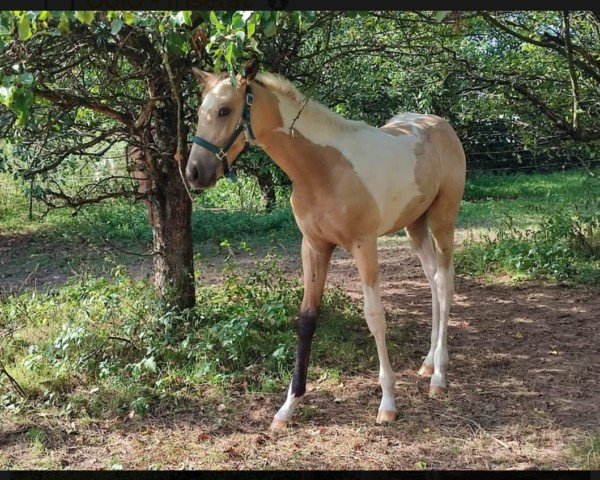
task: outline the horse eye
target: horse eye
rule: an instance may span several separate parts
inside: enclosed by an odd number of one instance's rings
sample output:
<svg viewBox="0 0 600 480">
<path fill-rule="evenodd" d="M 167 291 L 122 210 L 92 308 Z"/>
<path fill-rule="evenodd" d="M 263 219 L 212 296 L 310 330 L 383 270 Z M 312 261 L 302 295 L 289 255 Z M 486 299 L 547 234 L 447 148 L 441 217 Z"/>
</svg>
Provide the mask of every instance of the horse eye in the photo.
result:
<svg viewBox="0 0 600 480">
<path fill-rule="evenodd" d="M 230 113 L 230 109 L 227 107 L 221 107 L 218 113 L 219 117 L 223 117 L 228 115 Z"/>
</svg>

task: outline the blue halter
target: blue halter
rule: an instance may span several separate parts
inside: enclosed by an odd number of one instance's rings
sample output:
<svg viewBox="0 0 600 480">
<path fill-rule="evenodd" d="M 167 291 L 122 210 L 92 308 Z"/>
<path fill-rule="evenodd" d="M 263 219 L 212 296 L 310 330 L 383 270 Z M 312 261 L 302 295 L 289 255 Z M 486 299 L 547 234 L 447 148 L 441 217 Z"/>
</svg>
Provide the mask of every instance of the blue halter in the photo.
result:
<svg viewBox="0 0 600 480">
<path fill-rule="evenodd" d="M 238 125 L 224 145 L 219 147 L 208 141 L 198 136 L 192 136 L 192 142 L 205 148 L 212 152 L 216 155 L 217 159 L 221 161 L 224 175 L 234 182 L 237 181 L 236 176 L 231 172 L 230 168 L 237 159 L 246 149 L 250 143 L 250 140 L 256 140 L 250 124 L 250 109 L 254 101 L 254 97 L 249 84 L 246 88 L 244 109 Z M 227 153 L 242 131 L 245 135 L 244 148 L 236 158 L 231 163 L 231 165 L 228 164 Z"/>
</svg>

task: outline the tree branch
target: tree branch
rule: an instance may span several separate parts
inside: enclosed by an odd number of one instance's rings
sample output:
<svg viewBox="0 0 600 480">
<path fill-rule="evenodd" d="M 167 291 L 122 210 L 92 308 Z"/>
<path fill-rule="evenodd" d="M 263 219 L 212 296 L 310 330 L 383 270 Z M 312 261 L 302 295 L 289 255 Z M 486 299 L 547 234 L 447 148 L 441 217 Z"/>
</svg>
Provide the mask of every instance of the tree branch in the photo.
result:
<svg viewBox="0 0 600 480">
<path fill-rule="evenodd" d="M 565 35 L 565 44 L 569 74 L 571 82 L 573 101 L 572 124 L 575 135 L 579 133 L 579 126 L 578 115 L 580 94 L 576 70 L 573 61 L 573 52 L 572 47 L 569 15 L 569 11 L 563 11 L 563 24 Z"/>
<path fill-rule="evenodd" d="M 96 145 L 101 142 L 106 140 L 109 137 L 120 130 L 119 128 L 113 128 L 85 143 L 76 145 L 68 149 L 61 152 L 55 161 L 37 169 L 29 170 L 22 169 L 18 171 L 27 179 L 32 177 L 32 176 L 47 172 L 56 168 L 70 155 L 75 154 L 88 154 L 86 153 L 80 153 L 85 149 Z"/>
<path fill-rule="evenodd" d="M 490 24 L 494 26 L 498 29 L 524 42 L 554 51 L 565 57 L 567 56 L 567 51 L 559 44 L 552 42 L 545 42 L 522 34 L 508 27 L 496 19 L 486 12 L 480 12 L 480 15 Z M 578 59 L 573 59 L 573 63 L 579 67 L 585 73 L 600 83 L 600 73 L 596 71 L 589 65 Z"/>
<path fill-rule="evenodd" d="M 133 127 L 133 119 L 125 114 L 117 111 L 107 106 L 88 99 L 64 92 L 59 92 L 34 88 L 32 90 L 35 96 L 44 98 L 56 104 L 68 107 L 72 107 L 76 106 L 83 107 L 108 116 L 129 127 Z"/>
</svg>

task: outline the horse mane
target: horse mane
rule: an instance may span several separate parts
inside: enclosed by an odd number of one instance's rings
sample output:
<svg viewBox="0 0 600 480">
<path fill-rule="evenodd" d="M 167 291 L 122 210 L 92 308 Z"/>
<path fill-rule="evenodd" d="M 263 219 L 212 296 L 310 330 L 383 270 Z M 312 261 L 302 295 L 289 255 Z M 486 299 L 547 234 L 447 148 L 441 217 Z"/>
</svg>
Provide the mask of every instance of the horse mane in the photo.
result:
<svg viewBox="0 0 600 480">
<path fill-rule="evenodd" d="M 351 131 L 368 126 L 367 122 L 347 119 L 336 113 L 317 101 L 312 99 L 307 99 L 307 97 L 299 91 L 293 83 L 281 75 L 268 72 L 263 73 L 258 73 L 255 78 L 256 81 L 271 91 L 282 95 L 295 102 L 302 111 L 301 116 L 305 118 L 312 119 L 316 122 L 321 122 L 325 121 L 332 129 L 339 131 Z"/>
</svg>

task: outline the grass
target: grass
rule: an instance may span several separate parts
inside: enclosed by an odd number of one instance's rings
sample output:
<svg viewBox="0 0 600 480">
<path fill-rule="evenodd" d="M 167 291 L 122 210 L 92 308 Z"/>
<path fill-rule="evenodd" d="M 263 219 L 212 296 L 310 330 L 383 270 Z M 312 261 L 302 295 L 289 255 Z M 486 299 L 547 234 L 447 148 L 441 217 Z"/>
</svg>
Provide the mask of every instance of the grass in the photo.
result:
<svg viewBox="0 0 600 480">
<path fill-rule="evenodd" d="M 595 471 L 600 469 L 600 436 L 590 436 L 573 448 L 574 457 L 578 458 L 582 469 L 587 470 Z"/>
<path fill-rule="evenodd" d="M 226 277 L 222 286 L 197 285 L 198 304 L 193 311 L 179 312 L 162 303 L 146 280 L 134 281 L 122 268 L 116 268 L 111 279 L 89 276 L 78 277 L 65 286 L 45 293 L 33 291 L 2 297 L 0 304 L 0 330 L 7 333 L 0 345 L 4 364 L 27 394 L 29 401 L 24 407 L 16 394 L 10 390 L 0 396 L 0 402 L 11 409 L 50 406 L 60 408 L 63 414 L 97 418 L 131 412 L 142 415 L 156 410 L 171 411 L 191 401 L 203 385 L 218 389 L 242 388 L 256 392 L 283 391 L 290 378 L 296 339 L 294 324 L 302 294 L 301 282 L 286 279 L 280 269 L 278 258 L 268 257 L 249 272 L 242 272 L 231 262 L 226 265 Z M 323 369 L 343 363 L 350 372 L 374 367 L 375 351 L 358 307 L 346 295 L 332 288 L 325 294 L 319 336 L 324 339 L 314 351 L 315 364 Z M 355 343 L 356 330 L 361 330 L 365 345 Z M 333 350 L 337 351 L 335 360 L 330 357 Z"/>
<path fill-rule="evenodd" d="M 544 214 L 552 213 L 557 205 L 574 202 L 598 192 L 598 181 L 579 171 L 566 171 L 566 172 L 542 174 L 524 174 L 506 175 L 478 174 L 468 175 L 463 201 L 457 223 L 458 228 L 488 229 L 501 227 L 507 220 L 519 228 L 525 228 L 538 224 Z"/>
<path fill-rule="evenodd" d="M 19 259 L 11 265 L 18 264 L 21 271 L 43 268 L 58 267 L 63 274 L 79 269 L 80 265 L 98 267 L 107 255 L 116 255 L 119 263 L 134 263 L 139 259 L 116 252 L 112 245 L 128 251 L 146 253 L 150 250 L 151 231 L 147 222 L 145 207 L 141 204 L 131 204 L 125 201 L 113 201 L 84 208 L 75 217 L 67 210 L 52 211 L 43 218 L 28 219 L 25 195 L 20 190 L 8 189 L 0 201 L 0 236 L 20 238 L 19 248 L 12 252 Z M 544 215 L 553 212 L 557 205 L 575 202 L 587 195 L 597 194 L 597 187 L 580 172 L 570 172 L 533 175 L 529 174 L 507 175 L 469 175 L 463 202 L 457 223 L 458 228 L 468 229 L 479 232 L 500 228 L 508 222 L 521 229 L 537 225 Z M 256 249 L 263 245 L 286 247 L 296 243 L 301 237 L 284 194 L 280 194 L 279 207 L 268 215 L 259 210 L 258 192 L 251 182 L 242 178 L 239 185 L 220 181 L 214 191 L 210 190 L 196 196 L 192 220 L 193 235 L 196 251 L 205 254 L 215 253 L 223 242 L 237 248 L 236 242 L 243 241 Z M 12 180 L 5 174 L 1 174 L 0 183 L 8 185 Z M 219 205 L 225 210 L 204 210 L 200 207 Z M 6 275 L 18 275 L 17 271 L 8 265 Z M 253 197 L 244 204 L 238 200 L 244 196 Z"/>
<path fill-rule="evenodd" d="M 459 228 L 497 228 L 509 217 L 520 227 L 530 226 L 539 220 L 543 214 L 553 211 L 558 202 L 573 202 L 588 194 L 597 192 L 596 182 L 590 181 L 584 173 L 577 171 L 569 171 L 562 173 L 540 174 L 494 175 L 473 174 L 468 176 L 464 198 L 457 224 Z M 100 247 L 105 239 L 127 246 L 145 247 L 151 240 L 151 232 L 146 220 L 145 207 L 141 204 L 133 204 L 123 201 L 108 202 L 83 209 L 79 215 L 74 216 L 67 210 L 53 211 L 42 219 L 27 220 L 26 196 L 13 192 L 9 198 L 3 197 L 0 210 L 0 235 L 33 234 L 41 239 L 62 241 L 81 238 Z M 296 241 L 299 235 L 291 210 L 282 199 L 274 212 L 266 214 L 260 211 L 256 190 L 246 186 L 244 191 L 256 197 L 245 206 L 234 200 L 240 196 L 237 185 L 226 182 L 218 182 L 218 193 L 211 197 L 205 192 L 196 197 L 192 223 L 194 236 L 198 244 L 207 243 L 217 245 L 224 240 L 244 239 L 249 242 L 259 243 L 265 241 Z M 202 206 L 220 205 L 224 210 L 201 210 Z M 0 181 L 6 183 L 11 182 L 4 173 Z"/>
<path fill-rule="evenodd" d="M 567 283 L 600 284 L 600 181 L 575 172 L 542 175 L 488 176 L 479 176 L 470 181 L 465 192 L 466 204 L 462 210 L 458 225 L 472 225 L 485 223 L 472 220 L 486 211 L 489 213 L 488 230 L 483 232 L 473 229 L 456 256 L 457 272 L 469 275 L 507 275 L 514 281 L 539 279 Z"/>
</svg>

